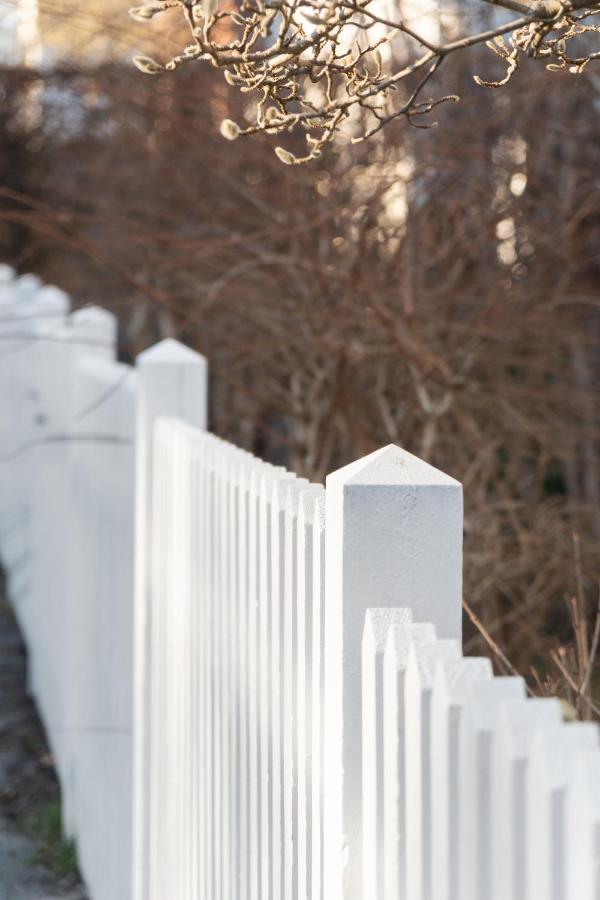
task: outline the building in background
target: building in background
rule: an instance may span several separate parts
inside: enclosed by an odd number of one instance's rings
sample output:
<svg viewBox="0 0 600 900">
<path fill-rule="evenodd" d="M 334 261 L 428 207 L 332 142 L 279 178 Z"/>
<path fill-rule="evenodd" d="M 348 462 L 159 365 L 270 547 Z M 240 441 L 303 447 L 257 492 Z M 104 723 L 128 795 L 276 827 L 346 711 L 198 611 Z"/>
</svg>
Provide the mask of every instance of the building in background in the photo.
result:
<svg viewBox="0 0 600 900">
<path fill-rule="evenodd" d="M 0 0 L 0 65 L 51 66 L 59 61 L 89 66 L 111 59 L 127 59 L 139 52 L 147 52 L 150 48 L 169 47 L 169 35 L 172 30 L 181 33 L 178 11 L 160 17 L 148 28 L 132 20 L 128 14 L 129 4 L 120 0 L 90 0 L 86 4 L 76 0 Z"/>
<path fill-rule="evenodd" d="M 43 44 L 40 32 L 39 11 L 38 0 L 0 0 L 0 64 L 5 65 L 14 65 L 23 64 L 33 67 L 39 66 L 43 61 Z"/>
</svg>

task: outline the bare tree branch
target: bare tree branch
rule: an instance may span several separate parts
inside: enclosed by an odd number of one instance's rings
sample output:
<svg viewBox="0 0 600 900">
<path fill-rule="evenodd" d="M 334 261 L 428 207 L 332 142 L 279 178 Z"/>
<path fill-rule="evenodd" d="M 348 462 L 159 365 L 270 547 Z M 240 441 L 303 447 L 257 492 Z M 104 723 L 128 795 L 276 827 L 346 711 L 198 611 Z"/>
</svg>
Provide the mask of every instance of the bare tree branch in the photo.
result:
<svg viewBox="0 0 600 900">
<path fill-rule="evenodd" d="M 133 61 L 145 73 L 157 75 L 194 60 L 205 60 L 224 71 L 226 82 L 253 96 L 255 103 L 243 124 L 226 118 L 220 131 L 228 139 L 263 132 L 272 135 L 299 133 L 306 137 L 307 151 L 275 148 L 280 160 L 290 165 L 317 158 L 340 132 L 348 133 L 355 142 L 370 138 L 395 119 L 404 118 L 412 127 L 431 128 L 438 124 L 429 117 L 436 107 L 459 99 L 455 94 L 425 94 L 446 55 L 483 43 L 505 63 L 505 76 L 493 81 L 474 76 L 478 85 L 495 89 L 508 83 L 519 67 L 523 54 L 544 61 L 549 69 L 578 73 L 599 56 L 589 48 L 588 35 L 599 32 L 600 25 L 583 23 L 600 12 L 600 0 L 483 0 L 489 5 L 518 12 L 522 17 L 487 30 L 470 32 L 466 12 L 459 21 L 464 33 L 450 40 L 432 40 L 422 26 L 406 23 L 399 3 L 397 17 L 389 16 L 379 0 L 243 0 L 232 10 L 218 0 L 154 0 L 130 11 L 134 18 L 145 21 L 173 7 L 181 8 L 194 42 L 163 65 L 148 57 L 138 57 Z M 571 42 L 577 39 L 578 52 L 570 52 Z"/>
</svg>

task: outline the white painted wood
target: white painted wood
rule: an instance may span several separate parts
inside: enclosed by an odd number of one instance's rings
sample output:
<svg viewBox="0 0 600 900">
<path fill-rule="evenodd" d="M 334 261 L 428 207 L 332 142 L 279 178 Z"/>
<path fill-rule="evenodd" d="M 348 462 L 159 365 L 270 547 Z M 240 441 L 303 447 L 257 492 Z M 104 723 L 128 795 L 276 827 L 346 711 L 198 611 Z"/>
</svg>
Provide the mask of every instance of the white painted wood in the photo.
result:
<svg viewBox="0 0 600 900">
<path fill-rule="evenodd" d="M 26 302 L 32 300 L 42 286 L 41 280 L 35 275 L 31 273 L 28 273 L 18 276 L 16 286 L 19 293 L 19 298 L 21 302 Z"/>
<path fill-rule="evenodd" d="M 189 857 L 189 867 L 187 892 L 189 897 L 196 897 L 202 894 L 202 871 L 204 850 L 203 843 L 201 803 L 201 755 L 202 737 L 201 704 L 200 700 L 202 647 L 201 642 L 201 578 L 199 569 L 202 541 L 200 522 L 201 516 L 199 490 L 200 475 L 199 466 L 200 441 L 197 432 L 189 437 L 187 444 L 188 464 L 188 507 L 189 525 L 187 543 L 189 575 L 189 618 L 187 639 L 189 643 L 189 693 L 188 700 L 189 734 L 187 752 L 187 795 L 188 805 L 187 850 Z"/>
<path fill-rule="evenodd" d="M 433 622 L 442 638 L 460 638 L 461 628 L 462 495 L 460 484 L 397 447 L 391 445 L 330 475 L 327 480 L 327 570 L 325 716 L 325 896 L 330 900 L 354 897 L 362 888 L 360 865 L 362 838 L 360 823 L 361 788 L 360 695 L 360 647 L 366 607 L 407 606 L 417 619 Z"/>
<path fill-rule="evenodd" d="M 67 329 L 61 338 L 55 331 L 65 324 L 69 303 L 68 297 L 55 289 L 40 289 L 38 280 L 23 277 L 12 284 L 11 294 L 0 316 L 0 333 L 2 337 L 2 353 L 0 357 L 0 373 L 4 375 L 4 402 L 12 404 L 12 415 L 7 405 L 0 449 L 0 457 L 3 461 L 0 483 L 3 500 L 0 518 L 0 548 L 7 573 L 8 586 L 21 627 L 26 629 L 24 607 L 32 591 L 31 548 L 30 530 L 33 493 L 31 470 L 41 455 L 31 453 L 51 430 L 55 430 L 49 418 L 49 406 L 53 404 L 52 415 L 61 419 L 63 429 L 68 406 L 68 382 L 62 380 L 66 366 L 70 363 L 72 352 L 56 354 L 62 340 L 71 341 L 71 332 Z M 54 359 L 57 370 L 44 364 L 50 358 Z"/>
<path fill-rule="evenodd" d="M 213 611 L 211 601 L 213 561 L 212 545 L 213 533 L 213 499 L 212 495 L 213 477 L 211 463 L 213 452 L 213 445 L 208 436 L 202 436 L 198 441 L 198 452 L 200 519 L 201 542 L 200 547 L 199 589 L 200 621 L 200 674 L 201 682 L 199 695 L 201 752 L 200 757 L 200 805 L 201 865 L 200 880 L 201 894 L 208 897 L 213 895 L 213 864 L 214 852 L 213 801 L 212 780 L 213 758 L 212 706 L 213 696 L 212 673 L 212 624 Z"/>
<path fill-rule="evenodd" d="M 323 862 L 324 846 L 323 801 L 324 740 L 324 717 L 325 589 L 325 516 L 326 510 L 325 491 L 316 500 L 313 518 L 312 546 L 313 550 L 312 625 L 312 651 L 311 655 L 312 667 L 312 727 L 311 786 L 312 816 L 310 895 L 311 900 L 323 900 Z"/>
<path fill-rule="evenodd" d="M 492 896 L 492 850 L 495 839 L 492 818 L 492 786 L 491 777 L 495 739 L 495 727 L 501 710 L 507 703 L 521 699 L 525 690 L 523 680 L 515 677 L 499 677 L 473 685 L 465 710 L 465 722 L 461 734 L 461 756 L 464 762 L 459 772 L 460 786 L 460 804 L 465 813 L 460 822 L 460 891 L 464 900 L 477 900 L 482 896 Z"/>
<path fill-rule="evenodd" d="M 269 630 L 269 640 L 271 650 L 269 680 L 269 698 L 271 721 L 271 739 L 269 772 L 270 782 L 270 820 L 267 827 L 271 836 L 270 883 L 274 897 L 281 898 L 283 894 L 283 709 L 283 606 L 285 595 L 285 518 L 286 490 L 289 479 L 280 474 L 270 483 L 270 534 L 271 548 L 270 571 L 271 595 Z"/>
<path fill-rule="evenodd" d="M 298 509 L 300 493 L 308 487 L 306 479 L 297 479 L 287 484 L 285 505 L 284 574 L 284 600 L 282 612 L 283 683 L 282 706 L 283 736 L 283 838 L 284 900 L 297 900 L 298 874 L 298 804 L 296 711 L 297 689 L 297 645 L 298 555 Z"/>
<path fill-rule="evenodd" d="M 281 774 L 281 758 L 283 744 L 281 706 L 283 675 L 282 632 L 284 589 L 284 559 L 285 547 L 281 529 L 284 523 L 287 488 L 295 480 L 292 475 L 282 470 L 271 470 L 264 476 L 261 492 L 261 514 L 263 518 L 263 539 L 261 543 L 260 638 L 261 746 L 262 779 L 261 784 L 261 816 L 263 828 L 262 845 L 262 868 L 261 897 L 281 896 L 282 823 L 280 814 L 275 816 L 275 804 L 280 810 L 282 785 Z"/>
<path fill-rule="evenodd" d="M 567 850 L 568 858 L 568 900 L 597 900 L 600 896 L 600 779 L 597 775 L 600 771 L 600 752 L 596 749 L 578 751 L 571 768 L 567 800 L 568 808 L 566 827 L 568 844 Z"/>
<path fill-rule="evenodd" d="M 117 320 L 113 314 L 99 307 L 93 306 L 88 306 L 75 311 L 71 316 L 71 323 L 76 341 L 88 357 L 92 355 L 110 359 L 115 359 L 117 332 Z M 53 289 L 49 299 L 53 299 L 53 307 L 60 306 L 64 299 L 61 292 L 54 293 L 57 289 Z M 42 289 L 38 296 L 41 297 L 46 289 Z"/>
<path fill-rule="evenodd" d="M 134 628 L 134 728 L 133 736 L 134 818 L 132 889 L 134 900 L 148 900 L 146 874 L 149 869 L 149 818 L 145 804 L 151 795 L 150 768 L 146 730 L 151 703 L 153 662 L 148 657 L 153 626 L 152 613 L 153 594 L 150 578 L 149 539 L 149 525 L 152 521 L 152 504 L 151 497 L 153 469 L 152 445 L 154 424 L 160 416 L 175 415 L 202 429 L 206 427 L 206 404 L 207 390 L 206 361 L 199 355 L 169 338 L 139 355 L 136 361 L 139 379 L 136 436 L 136 534 Z"/>
<path fill-rule="evenodd" d="M 30 486 L 31 530 L 28 538 L 33 580 L 22 620 L 31 649 L 31 686 L 46 724 L 62 786 L 66 831 L 77 838 L 81 868 L 94 898 L 128 898 L 131 793 L 130 715 L 131 711 L 131 617 L 133 534 L 133 436 L 135 380 L 125 368 L 92 355 L 80 335 L 76 317 L 57 327 L 56 317 L 64 317 L 69 301 L 60 291 L 45 289 L 29 304 L 33 340 L 22 348 L 28 364 L 22 368 L 24 399 L 28 401 L 33 425 L 27 436 L 32 445 L 21 453 L 22 470 Z"/>
<path fill-rule="evenodd" d="M 14 281 L 15 275 L 15 271 L 11 265 L 3 263 L 0 263 L 0 287 L 6 284 L 10 284 Z"/>
<path fill-rule="evenodd" d="M 362 863 L 363 895 L 379 900 L 383 897 L 383 884 L 384 862 L 383 857 L 384 835 L 383 821 L 384 779 L 384 752 L 383 721 L 384 717 L 383 662 L 388 633 L 391 627 L 408 627 L 412 622 L 412 612 L 408 609 L 385 608 L 381 609 L 368 609 L 366 613 L 362 644 L 362 791 L 363 858 Z"/>
<path fill-rule="evenodd" d="M 536 812 L 528 809 L 526 786 L 532 744 L 535 737 L 540 732 L 549 737 L 561 724 L 560 706 L 556 698 L 526 699 L 521 699 L 501 705 L 496 714 L 492 767 L 492 814 L 495 824 L 492 859 L 493 900 L 525 900 L 527 863 L 526 850 L 527 818 Z"/>
<path fill-rule="evenodd" d="M 568 894 L 567 874 L 568 848 L 569 841 L 577 840 L 576 834 L 568 833 L 569 818 L 568 805 L 569 777 L 581 753 L 587 751 L 598 751 L 598 730 L 596 724 L 579 722 L 566 724 L 546 734 L 539 732 L 534 741 L 527 777 L 527 789 L 528 807 L 534 814 L 528 816 L 526 841 L 528 862 L 525 897 L 530 900 L 548 896 L 549 900 L 567 900 Z"/>
<path fill-rule="evenodd" d="M 221 524 L 223 503 L 222 498 L 223 488 L 220 472 L 222 459 L 221 448 L 216 445 L 214 455 L 213 506 L 214 510 L 212 528 L 213 534 L 214 574 L 210 599 L 212 611 L 212 649 L 213 667 L 212 696 L 213 714 L 213 761 L 211 774 L 213 785 L 213 820 L 214 846 L 213 850 L 214 890 L 216 896 L 223 896 L 223 861 L 222 857 L 225 834 L 223 791 L 223 758 L 226 751 L 223 730 L 223 682 L 224 678 L 222 625 L 223 617 L 224 594 L 222 561 L 224 553 Z"/>
<path fill-rule="evenodd" d="M 64 710 L 65 747 L 63 789 L 63 806 L 67 833 L 76 837 L 81 869 L 94 896 L 128 900 L 131 865 L 131 764 L 133 533 L 133 498 L 135 399 L 135 372 L 119 364 L 87 355 L 80 362 L 73 382 L 74 436 L 68 445 L 65 511 L 69 549 L 64 590 L 64 624 L 61 629 L 65 679 Z M 98 440 L 85 439 L 92 433 Z"/>
<path fill-rule="evenodd" d="M 384 721 L 383 725 L 384 739 L 384 833 L 383 840 L 384 862 L 384 900 L 406 900 L 406 848 L 407 844 L 406 825 L 406 746 L 407 738 L 405 712 L 405 681 L 409 652 L 412 645 L 416 648 L 435 642 L 435 628 L 429 623 L 404 626 L 392 626 L 389 630 L 384 654 L 383 693 Z"/>
<path fill-rule="evenodd" d="M 431 881 L 431 788 L 432 778 L 431 709 L 433 681 L 437 666 L 443 662 L 457 660 L 460 654 L 458 641 L 447 639 L 419 646 L 412 644 L 409 650 L 405 683 L 405 712 L 406 734 L 405 769 L 406 823 L 406 900 L 431 900 Z"/>
<path fill-rule="evenodd" d="M 229 482 L 228 503 L 228 531 L 227 535 L 229 580 L 228 593 L 228 612 L 229 618 L 227 631 L 228 675 L 228 708 L 227 727 L 228 749 L 228 775 L 229 857 L 228 862 L 229 896 L 239 896 L 239 771 L 239 680 L 238 633 L 240 609 L 239 580 L 240 555 L 238 538 L 239 494 L 239 474 L 244 454 L 236 448 L 230 450 L 226 476 Z"/>
<path fill-rule="evenodd" d="M 297 534 L 298 577 L 297 600 L 297 669 L 296 702 L 297 722 L 296 737 L 297 741 L 298 805 L 298 878 L 297 895 L 300 900 L 308 900 L 311 896 L 311 881 L 313 834 L 313 787 L 312 783 L 313 725 L 314 718 L 313 699 L 316 695 L 313 683 L 313 652 L 315 643 L 313 639 L 314 627 L 319 628 L 319 620 L 313 616 L 315 608 L 321 605 L 314 595 L 320 584 L 320 568 L 316 579 L 316 567 L 320 565 L 319 548 L 315 548 L 315 538 L 320 538 L 315 526 L 315 519 L 324 500 L 324 488 L 319 485 L 312 485 L 301 491 L 299 496 Z"/>
<path fill-rule="evenodd" d="M 248 698 L 249 736 L 248 744 L 249 754 L 249 870 L 248 875 L 250 900 L 259 900 L 261 887 L 261 838 L 260 805 L 261 796 L 260 785 L 261 768 L 260 763 L 260 718 L 259 693 L 260 689 L 259 622 L 259 506 L 262 471 L 255 471 L 251 473 L 249 496 L 249 601 L 248 630 Z"/>
<path fill-rule="evenodd" d="M 100 407 L 100 419 L 104 424 L 97 432 L 92 429 L 86 408 L 80 411 L 73 402 L 74 389 L 80 380 L 79 363 L 85 352 L 74 316 L 63 325 L 55 325 L 68 309 L 68 297 L 56 289 L 44 287 L 35 296 L 34 308 L 41 318 L 36 319 L 31 343 L 22 361 L 24 369 L 36 371 L 37 383 L 24 390 L 22 413 L 28 420 L 22 431 L 19 458 L 21 477 L 19 488 L 30 510 L 29 535 L 24 536 L 25 545 L 35 544 L 37 551 L 30 559 L 30 602 L 21 609 L 22 624 L 36 644 L 42 640 L 43 619 L 39 617 L 46 603 L 53 611 L 48 653 L 54 664 L 43 671 L 33 659 L 30 674 L 31 687 L 45 714 L 49 738 L 62 780 L 66 778 L 66 750 L 69 739 L 65 737 L 68 681 L 67 674 L 67 656 L 56 654 L 57 645 L 69 632 L 67 597 L 71 538 L 68 502 L 72 444 L 75 434 L 80 434 L 79 440 L 99 445 L 118 436 L 111 418 L 101 414 L 114 408 L 109 404 Z M 89 381 L 87 397 L 93 402 L 117 376 L 110 370 L 106 375 L 106 383 L 101 379 Z M 92 312 L 89 328 L 92 334 L 98 321 Z M 58 510 L 61 523 L 55 524 Z"/>
<path fill-rule="evenodd" d="M 434 674 L 431 707 L 431 849 L 429 881 L 433 900 L 461 900 L 459 835 L 465 811 L 461 806 L 459 773 L 465 761 L 461 755 L 462 748 L 461 731 L 464 726 L 464 711 L 473 685 L 492 678 L 492 666 L 488 659 L 468 658 L 440 664 Z"/>
<path fill-rule="evenodd" d="M 245 665 L 247 655 L 245 651 L 247 611 L 245 603 L 247 549 L 245 539 L 247 532 L 245 514 L 245 475 L 252 464 L 252 457 L 243 451 L 237 450 L 232 460 L 231 479 L 231 514 L 230 518 L 233 565 L 231 614 L 232 618 L 231 637 L 231 652 L 234 662 L 231 687 L 233 698 L 231 714 L 231 772 L 232 866 L 232 895 L 243 898 L 247 885 L 246 878 L 242 871 L 243 865 L 247 858 L 245 854 L 244 827 L 247 820 L 247 808 L 242 801 L 243 792 L 248 792 L 244 766 L 243 740 L 245 719 L 246 703 L 245 695 L 247 684 Z"/>
<path fill-rule="evenodd" d="M 237 738 L 237 765 L 238 791 L 237 804 L 239 811 L 237 826 L 238 856 L 237 866 L 238 880 L 238 897 L 247 899 L 248 883 L 248 775 L 248 635 L 247 629 L 248 609 L 248 487 L 252 469 L 258 462 L 248 454 L 241 454 L 239 458 L 238 478 L 238 505 L 237 538 L 239 559 L 238 564 L 238 617 L 236 637 L 238 658 Z"/>
</svg>

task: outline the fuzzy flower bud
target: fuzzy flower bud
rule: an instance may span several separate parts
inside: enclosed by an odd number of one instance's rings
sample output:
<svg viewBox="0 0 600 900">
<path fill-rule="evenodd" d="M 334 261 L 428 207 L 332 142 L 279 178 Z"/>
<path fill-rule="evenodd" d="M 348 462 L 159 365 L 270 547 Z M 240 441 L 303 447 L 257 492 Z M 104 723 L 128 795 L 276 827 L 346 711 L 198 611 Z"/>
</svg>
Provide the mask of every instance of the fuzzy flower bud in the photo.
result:
<svg viewBox="0 0 600 900">
<path fill-rule="evenodd" d="M 239 136 L 241 129 L 235 122 L 230 119 L 226 119 L 221 122 L 220 128 L 220 132 L 222 136 L 229 140 L 235 140 Z"/>
</svg>

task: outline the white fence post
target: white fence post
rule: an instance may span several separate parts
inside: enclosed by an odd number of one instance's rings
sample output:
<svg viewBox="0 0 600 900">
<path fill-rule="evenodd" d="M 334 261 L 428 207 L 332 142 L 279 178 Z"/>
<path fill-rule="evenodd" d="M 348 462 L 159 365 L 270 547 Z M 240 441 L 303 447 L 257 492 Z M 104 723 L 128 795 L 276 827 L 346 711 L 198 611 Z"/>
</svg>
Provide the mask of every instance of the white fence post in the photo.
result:
<svg viewBox="0 0 600 900">
<path fill-rule="evenodd" d="M 59 381 L 63 365 L 63 346 L 55 344 L 58 336 L 53 334 L 65 320 L 70 304 L 68 296 L 52 286 L 39 289 L 39 281 L 33 276 L 23 276 L 14 283 L 13 303 L 0 315 L 0 330 L 8 340 L 1 347 L 7 381 L 5 399 L 14 405 L 10 417 L 11 425 L 2 442 L 6 484 L 2 516 L 8 518 L 8 527 L 1 543 L 9 578 L 10 591 L 21 626 L 21 606 L 27 602 L 31 591 L 31 506 L 33 498 L 30 474 L 32 446 L 44 432 L 49 413 L 41 401 L 42 396 L 53 400 L 52 414 L 60 419 L 66 414 L 61 402 L 67 386 Z M 57 362 L 58 370 L 42 371 L 43 362 L 50 354 Z M 63 388 L 55 397 L 52 392 L 57 384 Z"/>
<path fill-rule="evenodd" d="M 67 659 L 65 716 L 69 733 L 62 800 L 67 832 L 76 838 L 80 867 L 93 900 L 130 900 L 132 787 L 131 780 L 132 641 L 134 528 L 134 439 L 136 390 L 134 369 L 96 354 L 85 354 L 76 367 L 67 470 L 68 575 L 64 638 Z"/>
<path fill-rule="evenodd" d="M 207 418 L 207 366 L 205 358 L 172 339 L 167 339 L 138 355 L 138 403 L 136 437 L 136 543 L 134 621 L 134 690 L 133 757 L 134 789 L 132 889 L 133 900 L 148 900 L 149 822 L 147 803 L 150 787 L 146 725 L 152 691 L 151 672 L 148 659 L 153 597 L 149 553 L 152 519 L 153 439 L 155 421 L 162 416 L 176 416 L 204 431 Z"/>
<path fill-rule="evenodd" d="M 38 292 L 35 306 L 40 318 L 26 361 L 29 387 L 25 413 L 28 420 L 27 440 L 31 446 L 22 456 L 26 483 L 29 488 L 31 560 L 31 592 L 21 611 L 22 627 L 34 647 L 45 647 L 49 653 L 47 671 L 38 667 L 41 651 L 31 657 L 30 684 L 43 713 L 60 780 L 64 789 L 63 820 L 69 834 L 70 793 L 67 784 L 67 757 L 71 738 L 65 728 L 71 686 L 68 676 L 68 660 L 73 647 L 68 610 L 70 581 L 69 571 L 75 560 L 71 540 L 73 524 L 69 502 L 72 458 L 75 451 L 73 441 L 77 427 L 74 421 L 74 398 L 79 385 L 78 364 L 89 355 L 87 341 L 97 322 L 104 325 L 106 317 L 115 320 L 112 315 L 96 308 L 73 313 L 63 325 L 59 322 L 68 309 L 69 300 L 60 290 L 47 286 Z M 84 313 L 87 321 L 85 336 L 80 333 L 79 325 Z"/>
<path fill-rule="evenodd" d="M 458 482 L 392 444 L 330 475 L 327 480 L 326 592 L 325 636 L 325 811 L 325 900 L 347 900 L 361 895 L 362 810 L 361 711 L 361 642 L 366 608 L 402 606 L 410 608 L 416 620 L 433 622 L 440 638 L 461 638 L 462 490 Z"/>
</svg>

